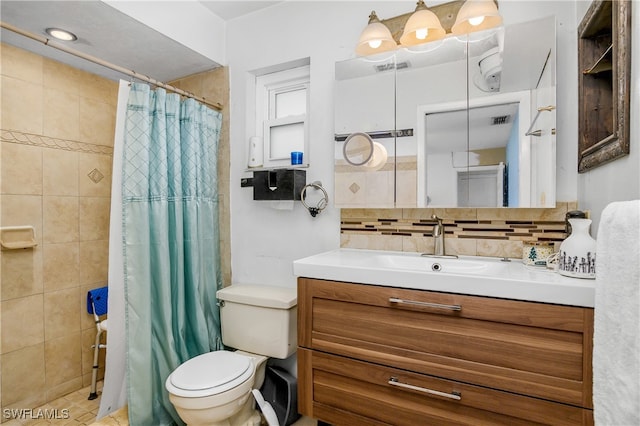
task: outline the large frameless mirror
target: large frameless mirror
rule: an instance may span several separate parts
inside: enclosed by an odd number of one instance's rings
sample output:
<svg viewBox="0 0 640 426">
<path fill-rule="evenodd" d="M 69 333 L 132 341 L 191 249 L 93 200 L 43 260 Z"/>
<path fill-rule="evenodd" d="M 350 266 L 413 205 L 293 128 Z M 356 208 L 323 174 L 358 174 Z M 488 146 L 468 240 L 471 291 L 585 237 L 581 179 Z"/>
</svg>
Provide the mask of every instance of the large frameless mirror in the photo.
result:
<svg viewBox="0 0 640 426">
<path fill-rule="evenodd" d="M 555 203 L 555 60 L 555 17 L 550 17 L 477 33 L 467 37 L 449 37 L 414 50 L 400 49 L 384 56 L 359 58 L 336 63 L 336 205 L 343 207 L 552 207 Z M 344 158 L 341 145 L 352 132 L 367 133 L 387 150 L 386 166 L 373 172 L 348 163 Z M 385 204 L 356 194 L 362 190 L 369 194 L 383 194 Z"/>
</svg>

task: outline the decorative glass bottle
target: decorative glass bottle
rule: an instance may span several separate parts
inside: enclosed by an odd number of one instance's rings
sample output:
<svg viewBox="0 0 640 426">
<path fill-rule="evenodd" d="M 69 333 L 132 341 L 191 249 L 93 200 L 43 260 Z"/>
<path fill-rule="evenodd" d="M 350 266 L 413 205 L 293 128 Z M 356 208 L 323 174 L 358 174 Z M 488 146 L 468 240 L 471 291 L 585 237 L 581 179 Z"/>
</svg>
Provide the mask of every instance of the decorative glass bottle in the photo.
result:
<svg viewBox="0 0 640 426">
<path fill-rule="evenodd" d="M 591 224 L 591 219 L 585 219 L 573 218 L 568 220 L 572 230 L 571 235 L 562 242 L 559 249 L 558 266 L 558 272 L 562 275 L 579 278 L 594 279 L 596 268 L 596 240 L 591 237 L 589 233 L 589 228 Z"/>
</svg>

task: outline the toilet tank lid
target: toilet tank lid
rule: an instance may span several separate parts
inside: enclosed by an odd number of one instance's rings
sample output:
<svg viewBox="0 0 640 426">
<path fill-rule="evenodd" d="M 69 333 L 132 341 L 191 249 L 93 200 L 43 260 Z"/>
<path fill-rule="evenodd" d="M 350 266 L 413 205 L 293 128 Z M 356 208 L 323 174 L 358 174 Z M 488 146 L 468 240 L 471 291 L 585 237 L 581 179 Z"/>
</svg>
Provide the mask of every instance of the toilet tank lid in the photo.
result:
<svg viewBox="0 0 640 426">
<path fill-rule="evenodd" d="M 280 309 L 289 309 L 297 305 L 297 290 L 293 288 L 263 285 L 252 285 L 234 284 L 234 285 L 218 290 L 216 294 L 218 299 L 226 301 L 257 306 Z"/>
</svg>

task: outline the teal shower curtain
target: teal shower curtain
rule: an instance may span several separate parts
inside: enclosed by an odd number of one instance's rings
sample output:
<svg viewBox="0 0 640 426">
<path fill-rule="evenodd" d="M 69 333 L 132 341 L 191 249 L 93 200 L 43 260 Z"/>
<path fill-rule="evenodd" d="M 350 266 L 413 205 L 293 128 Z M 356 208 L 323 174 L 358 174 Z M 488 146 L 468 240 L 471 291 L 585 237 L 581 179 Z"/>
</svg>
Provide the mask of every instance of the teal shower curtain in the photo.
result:
<svg viewBox="0 0 640 426">
<path fill-rule="evenodd" d="M 130 424 L 155 426 L 182 423 L 169 400 L 164 383 L 169 374 L 181 363 L 199 354 L 222 348 L 219 315 L 215 292 L 222 286 L 219 246 L 217 172 L 217 150 L 222 115 L 190 99 L 182 101 L 179 95 L 167 93 L 162 89 L 151 90 L 147 84 L 132 83 L 127 109 L 123 160 L 122 185 L 123 239 L 126 308 L 128 400 Z"/>
</svg>

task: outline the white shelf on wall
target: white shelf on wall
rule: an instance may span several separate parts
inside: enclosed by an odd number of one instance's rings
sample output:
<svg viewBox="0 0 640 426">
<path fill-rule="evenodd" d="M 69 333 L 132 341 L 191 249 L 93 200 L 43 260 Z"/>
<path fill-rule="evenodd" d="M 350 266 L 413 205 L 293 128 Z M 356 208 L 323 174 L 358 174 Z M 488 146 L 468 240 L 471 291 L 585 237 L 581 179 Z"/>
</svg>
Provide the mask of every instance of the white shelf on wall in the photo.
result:
<svg viewBox="0 0 640 426">
<path fill-rule="evenodd" d="M 302 164 L 300 165 L 284 165 L 280 166 L 264 167 L 257 167 L 247 168 L 246 167 L 245 172 L 266 171 L 270 170 L 287 169 L 300 169 L 309 168 L 309 164 Z"/>
</svg>

